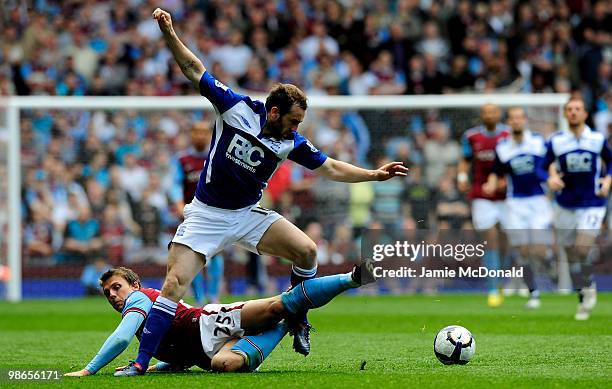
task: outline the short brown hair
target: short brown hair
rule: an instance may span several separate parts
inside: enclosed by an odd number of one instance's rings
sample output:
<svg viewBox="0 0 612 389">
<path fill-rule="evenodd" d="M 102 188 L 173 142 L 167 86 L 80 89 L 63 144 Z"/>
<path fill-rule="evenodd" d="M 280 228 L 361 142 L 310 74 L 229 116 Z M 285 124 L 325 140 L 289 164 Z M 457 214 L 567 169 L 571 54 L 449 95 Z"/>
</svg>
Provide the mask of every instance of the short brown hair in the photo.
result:
<svg viewBox="0 0 612 389">
<path fill-rule="evenodd" d="M 141 282 L 139 277 L 137 273 L 130 269 L 126 267 L 119 267 L 110 269 L 103 273 L 99 280 L 100 287 L 109 279 L 115 275 L 119 276 L 123 278 L 131 285 L 136 282 L 141 287 Z"/>
<path fill-rule="evenodd" d="M 572 95 L 565 104 L 563 108 L 566 109 L 570 102 L 577 101 L 582 102 L 583 106 L 585 109 L 586 111 L 586 103 L 584 99 L 581 95 L 575 95 L 577 94 L 573 95 Z"/>
<path fill-rule="evenodd" d="M 272 107 L 276 106 L 279 109 L 281 116 L 284 115 L 290 111 L 293 105 L 296 105 L 304 110 L 307 110 L 307 99 L 305 94 L 296 86 L 292 84 L 285 84 L 279 83 L 274 86 L 267 97 L 265 105 L 267 111 L 270 111 Z"/>
<path fill-rule="evenodd" d="M 526 115 L 525 109 L 519 106 L 511 106 L 513 107 L 508 108 L 507 112 L 507 116 L 509 116 L 511 111 L 518 111 L 520 110 L 523 115 L 523 116 L 527 116 Z"/>
</svg>

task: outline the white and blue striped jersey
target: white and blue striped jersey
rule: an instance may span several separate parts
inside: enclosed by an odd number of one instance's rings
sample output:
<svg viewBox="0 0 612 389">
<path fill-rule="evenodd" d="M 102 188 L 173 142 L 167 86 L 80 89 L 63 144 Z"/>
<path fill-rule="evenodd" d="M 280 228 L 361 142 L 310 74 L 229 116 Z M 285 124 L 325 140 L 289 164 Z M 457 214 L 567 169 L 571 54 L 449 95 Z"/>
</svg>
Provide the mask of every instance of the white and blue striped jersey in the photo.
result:
<svg viewBox="0 0 612 389">
<path fill-rule="evenodd" d="M 204 72 L 199 84 L 201 95 L 207 98 L 215 107 L 216 119 L 209 154 L 197 186 L 195 197 L 207 205 L 225 209 L 239 209 L 256 204 L 260 199 L 268 181 L 284 160 L 289 159 L 313 170 L 321 166 L 325 161 L 327 156 L 311 144 L 308 140 L 295 131 L 292 139 L 278 139 L 262 135 L 262 129 L 266 122 L 267 115 L 264 103 L 237 93 L 217 80 L 210 73 Z"/>
<path fill-rule="evenodd" d="M 546 154 L 546 143 L 544 138 L 540 134 L 536 134 L 526 129 L 523 134 L 522 143 L 517 143 L 511 136 L 501 140 L 496 147 L 496 151 L 495 164 L 492 172 L 499 176 L 508 176 L 507 197 L 522 198 L 536 196 L 545 194 L 541 183 L 547 177 L 540 174 L 538 167 L 542 162 Z"/>
<path fill-rule="evenodd" d="M 547 153 L 542 167 L 546 172 L 551 163 L 556 162 L 558 171 L 563 174 L 562 179 L 566 186 L 556 194 L 556 200 L 559 205 L 566 208 L 584 208 L 605 206 L 606 198 L 597 197 L 596 193 L 599 189 L 598 181 L 602 176 L 602 159 L 605 166 L 607 176 L 612 174 L 612 153 L 605 137 L 602 133 L 593 131 L 587 125 L 578 139 L 570 130 L 555 132 L 547 144 Z"/>
</svg>

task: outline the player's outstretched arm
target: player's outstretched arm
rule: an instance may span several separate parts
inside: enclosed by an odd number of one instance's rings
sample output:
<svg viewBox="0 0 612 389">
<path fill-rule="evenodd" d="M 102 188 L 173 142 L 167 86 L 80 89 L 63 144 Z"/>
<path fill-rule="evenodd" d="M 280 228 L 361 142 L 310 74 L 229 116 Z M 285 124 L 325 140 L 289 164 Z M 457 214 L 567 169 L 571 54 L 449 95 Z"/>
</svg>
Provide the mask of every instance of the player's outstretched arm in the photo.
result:
<svg viewBox="0 0 612 389">
<path fill-rule="evenodd" d="M 136 312 L 128 312 L 124 317 L 119 325 L 113 333 L 106 340 L 97 354 L 85 368 L 81 370 L 65 374 L 65 376 L 84 376 L 94 374 L 113 360 L 125 350 L 134 336 L 137 330 L 144 320 L 144 316 Z"/>
<path fill-rule="evenodd" d="M 384 181 L 397 176 L 406 176 L 408 171 L 402 162 L 391 162 L 386 164 L 375 170 L 364 169 L 345 162 L 333 159 L 328 157 L 322 165 L 314 171 L 331 180 L 335 181 L 352 183 L 368 181 Z"/>
<path fill-rule="evenodd" d="M 183 73 L 199 91 L 199 82 L 206 69 L 201 61 L 181 42 L 173 28 L 171 17 L 170 13 L 159 8 L 157 8 L 153 13 L 153 17 L 158 21 L 159 27 L 162 32 L 167 45 L 171 51 L 175 60 Z"/>
</svg>

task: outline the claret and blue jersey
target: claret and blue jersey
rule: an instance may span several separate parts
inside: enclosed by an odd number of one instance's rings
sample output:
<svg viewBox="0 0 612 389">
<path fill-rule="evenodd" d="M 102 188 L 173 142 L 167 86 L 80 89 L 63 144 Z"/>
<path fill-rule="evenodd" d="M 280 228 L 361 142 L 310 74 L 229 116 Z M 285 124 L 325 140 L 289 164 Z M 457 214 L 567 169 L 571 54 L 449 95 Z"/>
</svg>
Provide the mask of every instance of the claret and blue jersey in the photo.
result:
<svg viewBox="0 0 612 389">
<path fill-rule="evenodd" d="M 536 196 L 544 194 L 542 183 L 546 178 L 538 167 L 542 162 L 546 154 L 546 144 L 545 139 L 540 135 L 525 129 L 522 140 L 519 144 L 511 136 L 500 141 L 496 147 L 496 158 L 493 172 L 499 176 L 509 176 L 507 192 L 508 197 L 516 198 L 520 198 Z"/>
<path fill-rule="evenodd" d="M 256 204 L 260 199 L 268 181 L 285 159 L 290 159 L 310 169 L 315 169 L 321 166 L 327 158 L 325 154 L 314 147 L 306 138 L 294 131 L 292 139 L 278 139 L 263 135 L 262 130 L 266 122 L 267 113 L 263 102 L 254 100 L 235 92 L 217 80 L 210 73 L 205 72 L 200 81 L 200 93 L 213 104 L 216 114 L 216 119 L 210 152 L 196 190 L 196 198 L 207 205 L 227 209 L 239 209 Z"/>
<path fill-rule="evenodd" d="M 605 205 L 607 200 L 596 195 L 599 188 L 599 180 L 602 176 L 604 168 L 607 175 L 612 175 L 612 153 L 605 137 L 602 133 L 593 131 L 586 125 L 579 139 L 571 131 L 560 131 L 552 135 L 547 145 L 547 150 L 542 169 L 547 170 L 551 163 L 555 162 L 565 184 L 564 188 L 556 194 L 556 200 L 559 205 L 566 208 L 577 208 L 600 207 Z"/>
</svg>

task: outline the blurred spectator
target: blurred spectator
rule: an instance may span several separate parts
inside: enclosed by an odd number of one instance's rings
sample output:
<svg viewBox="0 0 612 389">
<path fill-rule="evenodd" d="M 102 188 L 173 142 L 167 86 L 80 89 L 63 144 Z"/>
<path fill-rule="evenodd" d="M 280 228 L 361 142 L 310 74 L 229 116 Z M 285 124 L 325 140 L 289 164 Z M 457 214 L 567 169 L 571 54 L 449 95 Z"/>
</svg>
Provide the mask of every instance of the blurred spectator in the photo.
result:
<svg viewBox="0 0 612 389">
<path fill-rule="evenodd" d="M 470 211 L 469 206 L 466 200 L 457 189 L 452 178 L 446 176 L 441 179 L 437 190 L 436 209 L 435 214 L 440 229 L 461 229 L 469 221 L 470 215 Z"/>
<path fill-rule="evenodd" d="M 361 236 L 363 227 L 364 229 L 371 220 L 371 205 L 374 199 L 374 194 L 373 183 L 369 182 L 363 182 L 350 185 L 350 221 L 353 228 L 352 234 L 357 238 Z"/>
<path fill-rule="evenodd" d="M 396 20 L 389 26 L 389 36 L 388 40 L 384 41 L 379 48 L 382 51 L 386 51 L 391 53 L 394 67 L 396 71 L 404 73 L 409 59 L 413 56 L 413 44 L 406 36 L 404 25 Z"/>
<path fill-rule="evenodd" d="M 125 165 L 118 170 L 120 188 L 128 194 L 132 201 L 140 201 L 144 191 L 148 184 L 148 173 L 143 167 L 138 166 L 136 156 L 131 153 L 125 154 Z"/>
<path fill-rule="evenodd" d="M 406 197 L 410 210 L 409 214 L 416 224 L 416 228 L 421 229 L 428 229 L 430 225 L 429 217 L 431 205 L 431 191 L 424 182 L 423 179 L 422 169 L 419 167 L 411 168 L 410 181 L 406 191 Z"/>
<path fill-rule="evenodd" d="M 433 122 L 428 125 L 427 131 L 430 139 L 425 143 L 423 151 L 425 174 L 425 182 L 430 189 L 436 188 L 440 179 L 445 172 L 448 166 L 457 164 L 461 155 L 461 150 L 458 142 L 450 138 L 450 131 L 447 125 L 442 122 Z"/>
<path fill-rule="evenodd" d="M 318 176 L 315 179 L 312 190 L 315 202 L 313 215 L 318 222 L 322 225 L 323 233 L 323 237 L 327 239 L 332 238 L 335 225 L 346 222 L 348 218 L 349 195 L 349 191 L 346 183 L 332 181 Z"/>
<path fill-rule="evenodd" d="M 466 91 L 474 87 L 475 79 L 469 72 L 467 68 L 467 60 L 465 56 L 460 55 L 453 58 L 450 72 L 445 78 L 443 85 L 443 93 L 458 93 Z"/>
<path fill-rule="evenodd" d="M 237 78 L 242 77 L 246 73 L 249 62 L 251 59 L 253 54 L 251 49 L 243 43 L 243 34 L 237 30 L 231 31 L 230 39 L 228 43 L 217 48 L 215 52 L 215 59 L 221 66 L 226 73 L 233 77 Z"/>
<path fill-rule="evenodd" d="M 83 263 L 92 258 L 99 255 L 99 251 L 102 247 L 102 241 L 100 238 L 100 226 L 99 222 L 92 218 L 89 207 L 85 206 L 81 206 L 78 210 L 78 214 L 77 219 L 69 221 L 65 229 L 63 251 L 59 258 L 60 262 L 78 262 Z"/>
<path fill-rule="evenodd" d="M 108 204 L 104 210 L 102 218 L 101 236 L 105 250 L 105 256 L 110 264 L 115 266 L 121 264 L 124 258 L 125 244 L 125 237 L 127 230 L 120 218 L 119 211 L 115 204 Z"/>
<path fill-rule="evenodd" d="M 159 263 L 165 263 L 167 251 L 160 243 L 163 225 L 162 224 L 162 216 L 160 210 L 153 204 L 152 199 L 153 192 L 150 188 L 146 188 L 142 193 L 142 197 L 135 207 L 135 218 L 140 228 L 141 233 L 140 235 L 142 246 L 139 250 L 136 250 L 127 258 L 129 262 L 147 262 L 151 261 Z"/>
<path fill-rule="evenodd" d="M 395 95 L 404 94 L 406 87 L 406 85 L 404 73 L 396 70 L 393 64 L 393 59 L 391 53 L 387 51 L 381 51 L 375 61 L 370 65 L 370 70 L 377 79 L 376 86 L 371 89 L 371 93 L 385 95 L 383 94 Z"/>
<path fill-rule="evenodd" d="M 335 39 L 327 34 L 327 28 L 323 22 L 316 20 L 312 26 L 312 34 L 304 39 L 299 46 L 299 53 L 301 58 L 306 61 L 313 61 L 318 55 L 325 54 L 331 55 L 332 57 L 339 54 L 339 46 Z"/>
<path fill-rule="evenodd" d="M 406 190 L 405 181 L 401 179 L 384 181 L 377 181 L 373 183 L 374 195 L 374 200 L 372 203 L 372 215 L 374 220 L 381 223 L 386 231 L 393 232 L 401 228 L 401 223 L 404 213 L 404 206 L 406 195 Z M 376 166 L 381 166 L 392 161 L 386 157 L 380 157 L 376 163 Z"/>
<path fill-rule="evenodd" d="M 99 284 L 99 280 L 103 273 L 110 269 L 110 265 L 105 261 L 103 257 L 97 257 L 92 263 L 85 266 L 82 273 L 81 278 L 81 283 L 85 289 L 85 294 L 88 296 L 95 296 L 101 294 L 101 289 Z"/>
<path fill-rule="evenodd" d="M 265 72 L 265 66 L 261 59 L 257 58 L 250 59 L 250 61 L 246 71 L 246 74 L 238 79 L 238 85 L 248 93 L 265 94 L 271 89 L 272 85 Z"/>
<path fill-rule="evenodd" d="M 45 217 L 43 211 L 35 208 L 31 213 L 31 220 L 26 226 L 24 230 L 24 254 L 29 264 L 51 264 L 53 260 L 54 249 L 53 244 L 53 225 L 49 219 Z"/>
<path fill-rule="evenodd" d="M 444 39 L 440 35 L 438 26 L 434 21 L 429 21 L 424 24 L 422 40 L 417 45 L 417 50 L 423 55 L 431 55 L 437 60 L 445 59 L 449 50 L 448 45 Z"/>
<path fill-rule="evenodd" d="M 353 55 L 349 54 L 344 57 L 348 65 L 350 73 L 348 84 L 348 93 L 352 95 L 363 95 L 370 94 L 373 88 L 378 85 L 378 79 L 372 72 L 365 72 L 363 66 Z"/>
</svg>

